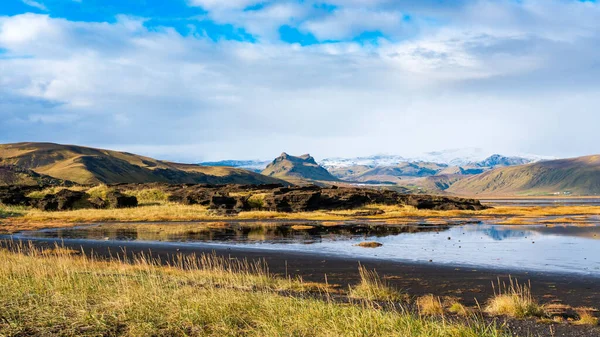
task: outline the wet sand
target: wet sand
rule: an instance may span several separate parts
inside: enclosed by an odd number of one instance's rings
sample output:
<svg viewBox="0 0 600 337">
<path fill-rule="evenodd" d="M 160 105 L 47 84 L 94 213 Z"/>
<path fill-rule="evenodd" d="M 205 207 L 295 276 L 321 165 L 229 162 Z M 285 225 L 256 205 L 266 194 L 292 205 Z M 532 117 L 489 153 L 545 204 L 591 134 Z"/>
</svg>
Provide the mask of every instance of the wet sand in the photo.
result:
<svg viewBox="0 0 600 337">
<path fill-rule="evenodd" d="M 600 278 L 588 276 L 550 273 L 486 269 L 475 269 L 467 267 L 442 265 L 431 263 L 422 264 L 363 258 L 352 258 L 313 253 L 253 249 L 222 245 L 202 244 L 192 246 L 169 243 L 78 240 L 61 241 L 54 239 L 28 239 L 23 242 L 30 242 L 39 247 L 52 247 L 57 243 L 71 249 L 82 250 L 87 254 L 93 254 L 100 257 L 130 256 L 142 253 L 167 261 L 175 254 L 215 254 L 236 259 L 263 260 L 268 264 L 270 272 L 283 276 L 302 277 L 305 281 L 326 282 L 344 287 L 359 282 L 358 267 L 359 263 L 370 269 L 374 269 L 390 284 L 414 296 L 432 293 L 438 296 L 451 296 L 460 298 L 467 305 L 483 304 L 485 300 L 493 295 L 492 282 L 503 281 L 507 282 L 509 275 L 521 282 L 531 282 L 533 295 L 542 303 L 558 302 L 574 306 L 586 306 L 597 307 L 600 302 Z M 0 240 L 0 246 L 5 246 L 8 242 Z"/>
</svg>

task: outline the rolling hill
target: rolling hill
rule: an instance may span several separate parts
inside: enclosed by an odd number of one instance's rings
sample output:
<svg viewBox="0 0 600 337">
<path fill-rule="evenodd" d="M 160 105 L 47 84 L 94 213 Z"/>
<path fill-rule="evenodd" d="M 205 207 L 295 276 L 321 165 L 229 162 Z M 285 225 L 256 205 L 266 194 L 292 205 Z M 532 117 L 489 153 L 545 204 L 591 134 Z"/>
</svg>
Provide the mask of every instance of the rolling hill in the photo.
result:
<svg viewBox="0 0 600 337">
<path fill-rule="evenodd" d="M 63 185 L 72 185 L 73 183 L 65 180 L 54 178 L 46 175 L 42 175 L 30 170 L 11 165 L 0 165 L 0 186 L 16 185 L 27 186 Z"/>
<path fill-rule="evenodd" d="M 45 175 L 58 179 L 67 180 L 82 184 L 113 183 L 141 183 L 154 182 L 177 183 L 198 183 L 221 184 L 229 183 L 246 184 L 285 183 L 284 181 L 241 169 L 226 167 L 213 167 L 185 164 L 171 163 L 129 153 L 71 145 L 65 145 L 50 143 L 15 143 L 0 145 L 0 165 L 13 165 L 23 169 L 31 170 L 38 174 Z"/>
<path fill-rule="evenodd" d="M 514 195 L 540 195 L 557 194 L 590 195 L 600 195 L 600 155 L 538 162 L 524 165 L 499 168 L 459 180 L 450 186 L 447 191 L 454 194 L 463 195 L 503 196 Z"/>
<path fill-rule="evenodd" d="M 303 155 L 298 157 L 290 155 L 284 152 L 266 167 L 261 173 L 266 176 L 279 178 L 293 183 L 313 181 L 335 182 L 339 180 L 328 172 L 326 169 L 318 165 L 314 159 L 308 154 Z"/>
</svg>

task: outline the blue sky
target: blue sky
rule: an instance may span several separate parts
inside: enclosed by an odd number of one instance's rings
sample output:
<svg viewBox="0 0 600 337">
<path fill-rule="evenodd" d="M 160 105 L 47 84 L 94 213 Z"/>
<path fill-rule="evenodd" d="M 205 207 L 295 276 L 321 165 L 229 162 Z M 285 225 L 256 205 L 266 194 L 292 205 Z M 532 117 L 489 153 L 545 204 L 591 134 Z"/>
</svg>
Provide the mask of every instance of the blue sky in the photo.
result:
<svg viewBox="0 0 600 337">
<path fill-rule="evenodd" d="M 596 125 L 600 124 L 600 29 L 600 6 L 594 1 L 562 0 L 329 0 L 273 1 L 243 0 L 3 0 L 0 11 L 0 142 L 47 141 L 116 148 L 172 160 L 193 161 L 201 160 L 271 158 L 283 151 L 298 153 L 310 152 L 317 158 L 388 153 L 410 155 L 448 148 L 480 147 L 490 152 L 523 153 L 557 156 L 573 156 L 600 152 Z"/>
</svg>

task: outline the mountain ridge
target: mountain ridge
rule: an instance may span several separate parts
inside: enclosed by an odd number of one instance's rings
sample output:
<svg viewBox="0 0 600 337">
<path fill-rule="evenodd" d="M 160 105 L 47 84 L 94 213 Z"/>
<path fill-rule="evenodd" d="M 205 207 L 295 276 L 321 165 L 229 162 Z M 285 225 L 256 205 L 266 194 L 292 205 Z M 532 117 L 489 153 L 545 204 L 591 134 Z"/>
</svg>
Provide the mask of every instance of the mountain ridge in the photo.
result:
<svg viewBox="0 0 600 337">
<path fill-rule="evenodd" d="M 254 184 L 285 183 L 284 181 L 237 168 L 221 168 L 206 167 L 190 164 L 181 164 L 158 160 L 152 158 L 124 152 L 73 145 L 67 145 L 52 143 L 43 143 L 25 142 L 0 145 L 0 165 L 12 165 L 41 174 L 60 179 L 73 181 L 80 184 L 117 183 L 140 183 L 153 182 L 176 183 L 201 183 L 218 184 L 227 183 Z"/>
</svg>

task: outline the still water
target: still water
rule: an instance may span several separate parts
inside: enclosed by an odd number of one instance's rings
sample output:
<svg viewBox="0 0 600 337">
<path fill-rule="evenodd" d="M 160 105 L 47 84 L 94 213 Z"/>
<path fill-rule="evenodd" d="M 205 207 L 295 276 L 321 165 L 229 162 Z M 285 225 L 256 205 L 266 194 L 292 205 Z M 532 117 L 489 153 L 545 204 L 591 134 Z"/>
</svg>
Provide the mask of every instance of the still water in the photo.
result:
<svg viewBox="0 0 600 337">
<path fill-rule="evenodd" d="M 452 225 L 384 225 L 372 223 L 348 223 L 331 225 L 326 223 L 310 222 L 301 227 L 296 223 L 274 225 L 267 223 L 241 223 L 231 222 L 208 228 L 203 224 L 196 223 L 124 224 L 106 224 L 83 226 L 65 229 L 55 229 L 20 233 L 17 237 L 26 238 L 40 237 L 64 240 L 105 240 L 153 242 L 167 242 L 175 250 L 178 245 L 234 245 L 238 247 L 286 251 L 300 251 L 322 254 L 330 254 L 361 258 L 371 258 L 485 268 L 568 273 L 600 276 L 600 223 L 557 225 L 506 226 L 487 223 Z M 384 244 L 378 248 L 363 248 L 355 245 L 366 241 L 374 241 Z"/>
</svg>

